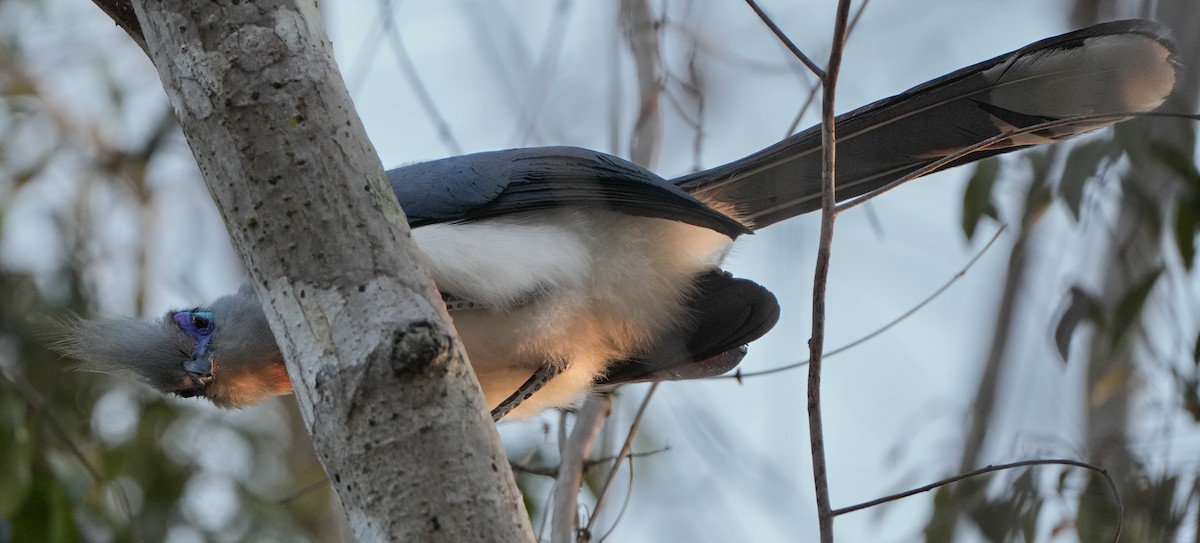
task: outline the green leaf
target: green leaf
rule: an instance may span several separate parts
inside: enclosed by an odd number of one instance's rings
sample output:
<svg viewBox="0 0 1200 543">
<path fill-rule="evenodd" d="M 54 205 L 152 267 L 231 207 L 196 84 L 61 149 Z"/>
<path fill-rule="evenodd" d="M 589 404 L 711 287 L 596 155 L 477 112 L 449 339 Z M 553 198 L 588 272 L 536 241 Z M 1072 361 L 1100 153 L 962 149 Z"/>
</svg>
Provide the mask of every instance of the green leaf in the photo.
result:
<svg viewBox="0 0 1200 543">
<path fill-rule="evenodd" d="M 1080 493 L 1076 519 L 1079 541 L 1111 541 L 1116 532 L 1118 513 L 1112 493 L 1103 479 L 1097 475 L 1090 475 L 1085 487 Z"/>
<path fill-rule="evenodd" d="M 1029 166 L 1031 173 L 1031 180 L 1024 204 L 1021 222 L 1023 230 L 1031 228 L 1041 217 L 1052 201 L 1053 194 L 1048 181 L 1048 176 L 1052 161 L 1050 148 L 1040 149 L 1025 153 L 1021 156 Z"/>
<path fill-rule="evenodd" d="M 1200 366 L 1200 334 L 1198 334 L 1194 344 L 1193 351 L 1193 361 L 1196 366 Z"/>
<path fill-rule="evenodd" d="M 1183 411 L 1191 416 L 1193 420 L 1200 422 L 1200 391 L 1197 390 L 1200 386 L 1195 377 L 1186 376 L 1182 374 L 1176 369 L 1172 369 L 1180 399 L 1180 404 Z"/>
<path fill-rule="evenodd" d="M 1196 204 L 1190 199 L 1181 199 L 1176 208 L 1174 230 L 1175 243 L 1185 267 L 1190 270 L 1194 261 L 1195 253 L 1195 242 L 1197 231 Z"/>
<path fill-rule="evenodd" d="M 1052 202 L 1052 193 L 1049 187 L 1043 183 L 1034 183 L 1030 187 L 1025 204 L 1024 216 L 1022 221 L 1023 227 L 1026 231 L 1035 225 L 1049 207 Z"/>
<path fill-rule="evenodd" d="M 1173 233 L 1177 249 L 1187 269 L 1191 270 L 1195 255 L 1195 240 L 1200 222 L 1200 175 L 1191 153 L 1174 146 L 1160 143 L 1151 146 L 1151 153 L 1168 169 L 1177 175 L 1183 182 L 1186 190 L 1180 197 L 1176 209 Z"/>
<path fill-rule="evenodd" d="M 1134 284 L 1117 305 L 1112 320 L 1112 326 L 1110 330 L 1110 340 L 1112 347 L 1118 345 L 1132 326 L 1137 320 L 1144 304 L 1162 272 L 1161 268 L 1153 271 L 1140 281 Z"/>
<path fill-rule="evenodd" d="M 1030 166 L 1032 176 L 1034 184 L 1045 184 L 1052 162 L 1051 154 L 1056 149 L 1046 146 L 1042 146 L 1025 152 L 1021 156 Z"/>
<path fill-rule="evenodd" d="M 35 541 L 45 543 L 63 543 L 80 541 L 81 537 L 72 518 L 72 504 L 62 487 L 58 485 L 52 474 L 43 466 L 35 470 L 35 479 L 39 482 L 31 488 L 32 492 L 24 503 L 22 508 L 15 516 L 11 525 L 13 541 Z"/>
<path fill-rule="evenodd" d="M 1077 286 L 1072 286 L 1070 290 L 1070 300 L 1055 329 L 1054 336 L 1057 349 L 1064 363 L 1068 361 L 1069 355 L 1070 343 L 1074 333 L 1079 324 L 1089 321 L 1101 326 L 1103 325 L 1101 313 L 1098 309 L 1100 305 L 1095 298 Z"/>
<path fill-rule="evenodd" d="M 978 162 L 964 192 L 962 224 L 963 231 L 968 240 L 972 239 L 979 222 L 985 216 L 998 220 L 998 213 L 991 199 L 992 190 L 1000 171 L 1000 161 L 996 159 L 989 159 Z"/>
<path fill-rule="evenodd" d="M 962 509 L 963 500 L 951 485 L 941 487 L 934 492 L 932 498 L 933 508 L 931 516 L 924 529 L 924 543 L 952 543 L 958 517 Z"/>
<path fill-rule="evenodd" d="M 24 406 L 10 391 L 3 391 L 4 396 L 0 398 L 0 435 L 7 435 L 8 438 L 0 449 L 0 490 L 0 518 L 11 518 L 24 502 L 29 492 L 32 480 L 32 467 L 34 459 L 33 445 L 28 429 L 24 424 L 25 411 Z"/>
<path fill-rule="evenodd" d="M 1076 221 L 1080 219 L 1082 201 L 1086 182 L 1096 175 L 1105 158 L 1111 153 L 1114 147 L 1110 139 L 1090 139 L 1070 148 L 1063 172 L 1058 185 L 1058 193 L 1070 210 Z"/>
<path fill-rule="evenodd" d="M 1149 481 L 1142 491 L 1140 511 L 1149 528 L 1147 536 L 1153 541 L 1179 541 L 1179 537 L 1174 537 L 1184 514 L 1174 504 L 1175 497 L 1179 495 L 1179 475 L 1164 474 L 1157 478 Z M 1188 481 L 1187 485 L 1191 491 L 1192 482 Z"/>
<path fill-rule="evenodd" d="M 1154 157 L 1183 180 L 1194 195 L 1200 195 L 1200 173 L 1195 164 L 1191 154 L 1173 146 L 1162 143 L 1157 143 L 1151 146 L 1151 152 Z"/>
</svg>

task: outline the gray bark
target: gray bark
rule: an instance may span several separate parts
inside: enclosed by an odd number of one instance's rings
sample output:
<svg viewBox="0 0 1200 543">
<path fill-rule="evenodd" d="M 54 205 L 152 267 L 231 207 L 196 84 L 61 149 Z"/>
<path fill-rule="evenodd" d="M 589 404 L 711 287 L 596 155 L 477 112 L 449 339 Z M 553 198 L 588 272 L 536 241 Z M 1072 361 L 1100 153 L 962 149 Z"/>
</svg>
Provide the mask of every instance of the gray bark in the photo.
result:
<svg viewBox="0 0 1200 543">
<path fill-rule="evenodd" d="M 492 422 L 463 351 L 412 245 L 405 218 L 386 182 L 379 161 L 349 100 L 313 0 L 191 2 L 187 0 L 134 1 L 145 41 L 205 179 L 241 257 L 254 282 L 285 358 L 315 450 L 344 506 L 351 527 L 360 541 L 533 541 L 528 518 Z"/>
</svg>

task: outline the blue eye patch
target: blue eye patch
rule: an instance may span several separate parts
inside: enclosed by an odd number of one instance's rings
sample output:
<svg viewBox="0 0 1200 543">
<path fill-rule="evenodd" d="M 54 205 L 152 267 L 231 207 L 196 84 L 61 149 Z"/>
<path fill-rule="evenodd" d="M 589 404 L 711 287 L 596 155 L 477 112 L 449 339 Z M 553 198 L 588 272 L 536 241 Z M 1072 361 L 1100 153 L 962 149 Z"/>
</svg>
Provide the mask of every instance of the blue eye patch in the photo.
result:
<svg viewBox="0 0 1200 543">
<path fill-rule="evenodd" d="M 204 343 L 213 333 L 215 324 L 212 312 L 204 311 L 181 311 L 174 314 L 172 318 L 176 325 L 184 332 L 199 343 Z"/>
</svg>

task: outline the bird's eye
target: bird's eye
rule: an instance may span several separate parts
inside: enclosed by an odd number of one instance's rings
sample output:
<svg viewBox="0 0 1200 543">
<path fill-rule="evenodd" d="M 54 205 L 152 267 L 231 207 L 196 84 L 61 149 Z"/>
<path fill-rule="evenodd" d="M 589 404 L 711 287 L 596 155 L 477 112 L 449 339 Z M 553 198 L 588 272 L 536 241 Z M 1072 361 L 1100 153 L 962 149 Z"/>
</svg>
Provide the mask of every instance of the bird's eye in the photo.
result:
<svg viewBox="0 0 1200 543">
<path fill-rule="evenodd" d="M 196 330 L 201 331 L 210 329 L 211 325 L 211 320 L 201 313 L 191 313 L 191 321 Z"/>
</svg>

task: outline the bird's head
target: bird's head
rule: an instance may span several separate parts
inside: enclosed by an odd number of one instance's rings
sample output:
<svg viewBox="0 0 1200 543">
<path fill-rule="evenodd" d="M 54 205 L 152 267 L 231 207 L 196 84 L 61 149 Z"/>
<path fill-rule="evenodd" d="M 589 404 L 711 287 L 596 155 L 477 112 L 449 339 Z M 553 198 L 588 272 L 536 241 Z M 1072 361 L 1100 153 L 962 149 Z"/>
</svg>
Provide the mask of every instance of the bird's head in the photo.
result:
<svg viewBox="0 0 1200 543">
<path fill-rule="evenodd" d="M 163 392 L 185 397 L 205 397 L 218 406 L 230 408 L 249 406 L 276 395 L 289 394 L 292 389 L 282 358 L 256 296 L 249 285 L 244 285 L 237 294 L 221 297 L 208 306 L 170 311 L 160 319 L 79 319 L 65 323 L 54 349 L 80 361 L 80 369 L 130 377 L 144 382 Z"/>
</svg>

